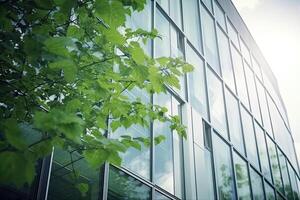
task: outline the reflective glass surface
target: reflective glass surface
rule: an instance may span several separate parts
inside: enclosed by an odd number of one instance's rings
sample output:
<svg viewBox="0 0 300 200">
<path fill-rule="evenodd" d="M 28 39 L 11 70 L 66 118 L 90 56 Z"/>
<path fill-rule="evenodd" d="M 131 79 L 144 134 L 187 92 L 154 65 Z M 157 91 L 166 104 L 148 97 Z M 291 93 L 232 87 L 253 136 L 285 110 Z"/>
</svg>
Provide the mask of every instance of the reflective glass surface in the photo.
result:
<svg viewBox="0 0 300 200">
<path fill-rule="evenodd" d="M 230 21 L 228 19 L 227 23 L 228 22 L 227 24 L 228 32 L 230 38 L 236 47 L 237 48 L 239 49 L 240 48 L 239 46 L 239 42 L 238 35 L 236 30 Z"/>
<path fill-rule="evenodd" d="M 274 200 L 275 198 L 275 192 L 273 188 L 266 182 L 265 183 L 265 187 L 266 199 L 269 200 Z"/>
<path fill-rule="evenodd" d="M 214 12 L 215 10 L 215 16 L 217 21 L 223 29 L 224 30 L 226 31 L 226 25 L 224 12 L 218 3 L 215 0 Z"/>
<path fill-rule="evenodd" d="M 156 29 L 159 30 L 159 35 L 160 33 L 161 38 L 159 38 L 155 39 L 155 53 L 156 57 L 163 57 L 161 56 L 169 57 L 171 52 L 170 51 L 170 25 L 166 18 L 163 15 L 159 10 L 157 10 L 156 15 Z"/>
<path fill-rule="evenodd" d="M 261 176 L 254 170 L 251 167 L 250 169 L 251 185 L 252 189 L 253 199 L 256 200 L 261 200 L 265 199 L 264 195 L 263 184 Z"/>
</svg>

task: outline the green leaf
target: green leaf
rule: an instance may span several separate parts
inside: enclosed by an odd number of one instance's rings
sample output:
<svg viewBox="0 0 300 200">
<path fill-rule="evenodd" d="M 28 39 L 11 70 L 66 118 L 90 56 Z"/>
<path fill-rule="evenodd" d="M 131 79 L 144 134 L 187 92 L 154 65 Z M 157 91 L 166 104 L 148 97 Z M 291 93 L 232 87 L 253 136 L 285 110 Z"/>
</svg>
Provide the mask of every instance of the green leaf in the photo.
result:
<svg viewBox="0 0 300 200">
<path fill-rule="evenodd" d="M 51 37 L 47 39 L 44 42 L 45 47 L 47 51 L 53 54 L 65 57 L 70 57 L 69 50 L 68 52 L 68 47 L 75 47 L 74 42 L 70 39 L 72 38 L 64 37 Z"/>
<path fill-rule="evenodd" d="M 85 183 L 78 183 L 80 184 L 76 184 L 75 186 L 80 192 L 83 198 L 84 197 L 85 197 L 87 193 L 89 190 L 89 185 Z"/>
<path fill-rule="evenodd" d="M 131 55 L 134 61 L 138 64 L 144 64 L 145 60 L 145 55 L 143 50 L 137 42 L 131 42 L 130 44 L 134 47 L 131 50 Z"/>
<path fill-rule="evenodd" d="M 22 134 L 20 129 L 15 119 L 9 119 L 5 121 L 5 135 L 8 142 L 14 147 L 20 150 L 24 150 L 27 146 L 25 142 L 25 138 Z"/>
<path fill-rule="evenodd" d="M 158 145 L 159 144 L 167 138 L 163 135 L 158 135 L 160 136 L 156 136 L 154 139 L 155 146 L 156 145 Z"/>
<path fill-rule="evenodd" d="M 63 60 L 58 60 L 49 64 L 49 67 L 53 69 L 63 69 L 64 73 L 64 78 L 65 76 L 66 81 L 71 82 L 75 80 L 77 71 L 77 68 L 75 64 L 72 60 L 68 59 L 61 59 Z"/>
<path fill-rule="evenodd" d="M 98 169 L 108 158 L 109 156 L 109 152 L 108 152 L 103 149 L 98 149 L 96 150 L 87 150 L 83 152 L 83 155 L 92 168 Z"/>
<path fill-rule="evenodd" d="M 184 64 L 182 68 L 183 72 L 185 73 L 193 71 L 194 67 L 190 64 Z"/>
</svg>

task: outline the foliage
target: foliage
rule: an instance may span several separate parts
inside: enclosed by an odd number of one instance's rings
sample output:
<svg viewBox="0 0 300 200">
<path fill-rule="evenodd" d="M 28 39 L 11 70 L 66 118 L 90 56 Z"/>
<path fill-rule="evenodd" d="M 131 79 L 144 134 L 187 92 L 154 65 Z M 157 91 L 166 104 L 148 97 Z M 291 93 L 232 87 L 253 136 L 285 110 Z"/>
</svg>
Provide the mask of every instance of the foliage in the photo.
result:
<svg viewBox="0 0 300 200">
<path fill-rule="evenodd" d="M 121 127 L 128 128 L 136 124 L 147 128 L 154 121 L 169 122 L 171 129 L 176 131 L 180 136 L 185 136 L 185 127 L 181 125 L 178 117 L 168 116 L 166 108 L 143 102 L 138 98 L 133 100 L 128 98 L 124 92 L 135 89 L 145 92 L 149 95 L 166 91 L 166 85 L 173 87 L 180 87 L 178 78 L 184 73 L 192 70 L 192 66 L 176 58 L 164 58 L 154 59 L 145 54 L 141 44 L 160 36 L 156 30 L 149 32 L 141 29 L 133 30 L 125 26 L 126 19 L 133 13 L 144 9 L 145 0 L 32 0 L 24 1 L 5 0 L 0 2 L 0 47 L 1 51 L 0 62 L 0 161 L 0 182 L 17 186 L 30 185 L 34 179 L 37 160 L 50 154 L 53 147 L 78 153 L 84 157 L 92 167 L 97 168 L 106 161 L 117 165 L 121 164 L 120 152 L 124 152 L 131 147 L 139 149 L 142 144 L 150 145 L 150 138 L 133 137 L 129 134 L 116 139 L 107 138 L 108 132 L 112 133 Z M 84 194 L 87 190 L 87 186 L 79 182 L 76 186 Z M 164 138 L 160 136 L 155 139 L 155 143 L 161 142 Z M 26 132 L 23 127 L 28 127 Z"/>
</svg>

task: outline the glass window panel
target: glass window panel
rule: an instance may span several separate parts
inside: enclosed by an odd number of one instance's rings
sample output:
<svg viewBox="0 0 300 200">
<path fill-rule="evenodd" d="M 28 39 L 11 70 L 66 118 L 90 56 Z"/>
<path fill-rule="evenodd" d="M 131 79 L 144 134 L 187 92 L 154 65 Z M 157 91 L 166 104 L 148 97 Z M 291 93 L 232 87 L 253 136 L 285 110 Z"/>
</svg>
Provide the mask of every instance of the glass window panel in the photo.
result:
<svg viewBox="0 0 300 200">
<path fill-rule="evenodd" d="M 249 103 L 247 89 L 245 76 L 243 68 L 243 64 L 242 59 L 240 55 L 236 49 L 232 46 L 231 47 L 232 57 L 236 83 L 238 95 L 241 100 L 246 107 L 249 108 Z"/>
<path fill-rule="evenodd" d="M 265 187 L 266 199 L 269 200 L 274 200 L 275 198 L 275 192 L 273 188 L 266 182 L 265 183 Z"/>
<path fill-rule="evenodd" d="M 252 56 L 252 59 L 253 69 L 255 73 L 259 78 L 261 80 L 262 80 L 262 76 L 260 66 L 255 58 Z"/>
<path fill-rule="evenodd" d="M 182 0 L 172 0 L 170 4 L 170 14 L 171 18 L 172 18 L 179 28 L 183 27 L 182 26 L 181 13 L 181 5 L 180 1 Z"/>
<path fill-rule="evenodd" d="M 194 108 L 198 111 L 206 118 L 208 117 L 207 110 L 207 102 L 205 82 L 205 75 L 204 62 L 200 58 L 193 50 L 189 45 L 187 45 L 186 54 L 186 61 L 194 66 L 194 71 L 190 73 L 188 73 L 189 79 L 189 90 L 190 100 L 193 107 Z"/>
<path fill-rule="evenodd" d="M 227 90 L 225 90 L 226 104 L 227 114 L 229 130 L 230 137 L 231 141 L 235 147 L 236 148 L 243 154 L 245 153 L 243 138 L 241 124 L 240 114 L 239 110 L 238 103 L 237 99 Z"/>
<path fill-rule="evenodd" d="M 260 112 L 259 105 L 256 88 L 255 83 L 254 75 L 252 71 L 246 63 L 245 68 L 246 78 L 247 82 L 249 95 L 251 108 L 253 114 L 257 120 L 261 123 L 261 117 Z"/>
<path fill-rule="evenodd" d="M 217 184 L 219 196 L 219 199 L 223 200 L 230 199 L 234 199 L 235 195 L 233 179 L 232 168 L 231 163 L 230 148 L 224 143 L 222 139 L 221 139 L 215 134 L 213 134 L 213 143 L 215 166 L 216 172 L 215 170 L 215 174 L 217 181 L 216 185 Z"/>
<path fill-rule="evenodd" d="M 288 164 L 288 167 L 290 179 L 292 188 L 292 192 L 293 194 L 294 200 L 299 200 L 299 193 L 297 185 L 297 180 L 296 175 L 290 164 Z"/>
<path fill-rule="evenodd" d="M 281 188 L 282 190 L 282 183 L 279 164 L 277 156 L 276 147 L 274 142 L 268 137 L 267 136 L 267 141 L 269 157 L 270 160 L 271 168 L 273 176 L 274 185 L 279 189 Z"/>
<path fill-rule="evenodd" d="M 163 8 L 166 13 L 169 13 L 169 8 L 170 4 L 169 6 L 169 0 L 157 0 L 157 3 Z"/>
<path fill-rule="evenodd" d="M 250 58 L 250 54 L 249 50 L 247 46 L 243 40 L 241 40 L 241 47 L 242 53 L 244 57 L 248 63 L 249 64 L 251 64 Z"/>
<path fill-rule="evenodd" d="M 198 112 L 194 109 L 192 109 L 192 120 L 193 134 L 194 142 L 201 147 L 204 147 L 204 143 L 203 136 L 204 138 L 203 131 L 203 127 L 202 118 L 199 112 Z"/>
<path fill-rule="evenodd" d="M 212 176 L 212 161 L 211 152 L 210 152 L 206 149 L 204 150 L 199 147 L 196 145 L 194 145 L 195 155 L 195 163 L 196 175 L 197 195 L 197 199 L 201 200 L 214 199 L 213 174 Z"/>
<path fill-rule="evenodd" d="M 220 81 L 212 71 L 208 70 L 207 78 L 208 82 L 208 93 L 209 99 L 210 113 L 211 121 L 212 123 L 221 134 L 226 138 L 228 138 L 227 131 L 226 120 L 224 103 L 223 94 L 222 82 Z"/>
<path fill-rule="evenodd" d="M 227 22 L 228 33 L 230 38 L 234 44 L 238 49 L 240 48 L 239 45 L 239 41 L 238 34 L 236 30 L 233 26 L 231 22 L 229 20 L 227 21 L 228 23 Z"/>
<path fill-rule="evenodd" d="M 282 152 L 278 149 L 278 154 L 280 165 L 281 172 L 282 176 L 282 180 L 283 180 L 285 195 L 289 198 L 287 199 L 292 199 L 293 197 L 291 186 L 290 180 L 289 179 L 288 170 L 286 162 L 286 159 Z"/>
<path fill-rule="evenodd" d="M 259 168 L 259 163 L 257 151 L 255 134 L 253 126 L 253 121 L 251 116 L 242 106 L 241 108 L 241 112 L 243 127 L 243 131 L 246 143 L 245 145 L 246 147 L 247 156 L 251 163 L 258 168 Z"/>
<path fill-rule="evenodd" d="M 159 192 L 155 191 L 154 195 L 154 199 L 157 200 L 172 200 Z"/>
<path fill-rule="evenodd" d="M 256 82 L 257 84 L 257 88 L 259 99 L 260 106 L 261 110 L 262 118 L 264 126 L 264 127 L 268 133 L 271 133 L 272 128 L 271 125 L 269 113 L 268 106 L 266 98 L 265 90 L 263 86 L 260 81 L 257 80 Z"/>
<path fill-rule="evenodd" d="M 221 69 L 223 78 L 227 84 L 228 84 L 231 89 L 231 90 L 235 92 L 235 86 L 233 70 L 231 61 L 229 45 L 228 39 L 227 37 L 222 30 L 218 27 L 217 30 L 218 37 L 219 51 L 220 55 Z"/>
<path fill-rule="evenodd" d="M 145 185 L 139 181 L 134 178 L 115 168 L 111 166 L 109 172 L 108 190 L 107 199 L 110 200 L 116 200 L 120 199 L 125 200 L 146 200 L 151 199 L 151 188 Z"/>
<path fill-rule="evenodd" d="M 155 146 L 155 169 L 154 180 L 159 186 L 173 194 L 174 192 L 174 181 L 173 160 L 172 133 L 169 127 L 170 124 L 165 122 L 158 122 L 158 121 L 153 124 L 154 136 L 164 135 L 166 139 L 159 144 Z M 169 94 L 154 95 L 154 103 L 158 105 L 166 107 L 168 110 L 168 114 L 171 114 L 171 95 Z"/>
<path fill-rule="evenodd" d="M 255 200 L 262 200 L 266 198 L 264 198 L 264 194 L 262 178 L 256 171 L 251 168 L 250 171 L 251 182 L 253 198 Z"/>
<path fill-rule="evenodd" d="M 52 163 L 51 174 L 47 199 L 51 200 L 55 200 L 60 199 L 64 197 L 63 199 L 73 199 L 94 200 L 98 199 L 99 191 L 99 170 L 97 170 L 90 168 L 88 163 L 83 159 L 81 159 L 81 155 L 76 152 L 71 153 L 66 151 L 55 149 Z M 76 186 L 79 183 L 83 183 L 88 185 L 88 190 L 85 196 L 81 196 L 80 192 Z"/>
<path fill-rule="evenodd" d="M 215 15 L 216 19 L 220 25 L 223 29 L 224 30 L 226 31 L 226 25 L 224 12 L 218 3 L 215 0 Z"/>
<path fill-rule="evenodd" d="M 210 11 L 211 13 L 212 11 L 212 4 L 211 0 L 202 0 L 202 1 L 205 5 Z"/>
<path fill-rule="evenodd" d="M 159 30 L 159 33 L 161 37 L 161 39 L 159 38 L 155 39 L 155 56 L 158 57 L 163 57 L 161 56 L 169 57 L 170 55 L 170 25 L 166 18 L 163 15 L 159 10 L 157 10 L 156 15 L 156 29 Z"/>
<path fill-rule="evenodd" d="M 235 153 L 234 154 L 234 163 L 236 180 L 238 199 L 243 200 L 250 200 L 251 198 L 250 186 L 249 182 L 248 171 L 247 163 L 239 156 Z"/>
<path fill-rule="evenodd" d="M 198 5 L 198 1 L 196 0 L 183 0 L 182 2 L 183 6 L 183 10 L 184 30 L 189 40 L 193 45 L 197 49 L 202 52 L 202 46 L 200 22 L 199 12 Z"/>
<path fill-rule="evenodd" d="M 255 124 L 255 130 L 257 139 L 257 143 L 259 154 L 260 162 L 261 166 L 261 170 L 264 176 L 270 180 L 271 182 L 271 174 L 270 167 L 269 163 L 268 156 L 267 148 L 265 138 L 265 134 L 262 128 L 256 123 Z"/>
<path fill-rule="evenodd" d="M 219 74 L 220 74 L 220 68 L 219 63 L 217 46 L 216 39 L 216 34 L 214 22 L 213 18 L 211 16 L 206 9 L 201 6 L 201 13 L 203 24 L 203 30 L 204 42 L 205 54 L 207 61 L 214 70 Z"/>
</svg>

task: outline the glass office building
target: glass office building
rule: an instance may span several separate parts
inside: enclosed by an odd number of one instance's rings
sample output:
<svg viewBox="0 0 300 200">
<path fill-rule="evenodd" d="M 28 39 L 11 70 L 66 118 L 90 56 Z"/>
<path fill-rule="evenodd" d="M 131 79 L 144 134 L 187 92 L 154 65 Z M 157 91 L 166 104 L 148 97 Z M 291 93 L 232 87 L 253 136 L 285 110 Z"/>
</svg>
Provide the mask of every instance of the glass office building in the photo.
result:
<svg viewBox="0 0 300 200">
<path fill-rule="evenodd" d="M 87 163 L 77 155 L 70 158 L 68 153 L 55 150 L 50 160 L 46 161 L 42 164 L 44 173 L 38 178 L 44 181 L 39 184 L 41 189 L 37 189 L 37 198 L 73 200 L 78 199 L 96 200 L 101 199 L 153 199 L 157 200 L 164 199 L 258 199 L 299 199 L 300 180 L 298 163 L 285 107 L 279 92 L 276 79 L 234 6 L 230 0 L 149 0 L 143 12 L 134 14 L 128 21 L 128 27 L 150 30 L 154 28 L 158 29 L 163 38 L 152 41 L 144 47 L 146 52 L 153 57 L 167 56 L 181 57 L 195 66 L 194 71 L 181 78 L 181 90 L 169 88 L 167 93 L 150 97 L 138 90 L 128 92 L 129 97 L 139 96 L 143 99 L 167 107 L 170 115 L 179 115 L 183 124 L 187 125 L 187 140 L 181 138 L 170 130 L 168 124 L 154 122 L 149 130 L 136 126 L 131 128 L 131 134 L 142 134 L 152 138 L 158 134 L 165 134 L 166 140 L 158 145 L 138 151 L 132 148 L 123 156 L 122 168 L 106 164 L 99 172 L 89 169 Z M 81 197 L 71 176 L 72 168 L 78 169 L 81 181 L 89 184 L 89 189 L 85 197 Z M 121 136 L 123 131 L 119 130 L 113 137 Z M 68 165 L 70 159 L 76 160 L 73 165 Z"/>
</svg>

